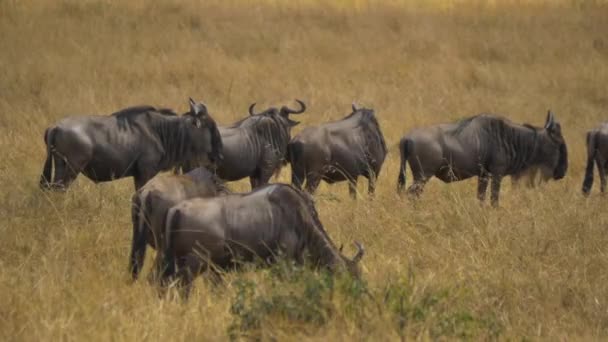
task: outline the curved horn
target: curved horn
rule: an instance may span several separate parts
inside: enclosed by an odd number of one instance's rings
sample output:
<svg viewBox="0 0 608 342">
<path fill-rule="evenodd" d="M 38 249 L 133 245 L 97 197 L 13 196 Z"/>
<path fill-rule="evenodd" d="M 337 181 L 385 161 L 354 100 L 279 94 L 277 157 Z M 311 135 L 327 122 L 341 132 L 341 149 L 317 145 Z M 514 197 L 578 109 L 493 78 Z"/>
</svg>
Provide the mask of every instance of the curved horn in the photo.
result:
<svg viewBox="0 0 608 342">
<path fill-rule="evenodd" d="M 359 110 L 356 105 L 354 101 L 352 104 L 352 108 L 353 112 L 355 112 Z"/>
<path fill-rule="evenodd" d="M 300 109 L 298 110 L 293 110 L 286 106 L 283 106 L 281 109 L 281 113 L 282 115 L 295 114 L 299 114 L 303 113 L 306 109 L 306 106 L 303 101 L 299 100 L 300 99 L 295 99 L 296 102 L 300 105 Z"/>
<path fill-rule="evenodd" d="M 249 112 L 250 116 L 261 115 L 268 114 L 266 113 L 275 112 L 275 114 L 277 110 L 275 107 L 271 107 L 259 113 L 255 113 L 253 110 L 253 109 L 256 104 L 257 103 L 253 103 L 249 108 Z"/>
<path fill-rule="evenodd" d="M 248 110 L 248 111 L 250 115 L 251 116 L 252 116 L 256 115 L 254 111 L 253 110 L 256 104 L 255 102 L 251 104 Z"/>
<path fill-rule="evenodd" d="M 361 244 L 357 241 L 354 241 L 354 244 L 357 248 L 357 252 L 355 256 L 353 257 L 352 261 L 353 263 L 357 263 L 360 261 L 364 254 L 365 250 Z"/>
</svg>

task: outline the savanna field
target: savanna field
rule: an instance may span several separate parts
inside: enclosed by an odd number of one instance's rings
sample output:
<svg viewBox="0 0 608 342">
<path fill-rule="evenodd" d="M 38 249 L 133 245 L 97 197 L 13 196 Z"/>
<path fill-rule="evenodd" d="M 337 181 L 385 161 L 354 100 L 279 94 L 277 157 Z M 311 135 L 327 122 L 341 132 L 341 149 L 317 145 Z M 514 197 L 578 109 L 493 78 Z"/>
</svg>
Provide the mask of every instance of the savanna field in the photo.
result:
<svg viewBox="0 0 608 342">
<path fill-rule="evenodd" d="M 608 336 L 608 212 L 597 181 L 589 199 L 580 194 L 586 160 L 585 133 L 608 116 L 608 5 L 601 1 L 335 1 L 202 1 L 4 1 L 0 1 L 0 292 L 0 340 L 224 340 L 228 339 L 366 341 L 417 339 L 606 340 Z M 349 199 L 347 184 L 321 185 L 315 197 L 321 220 L 332 238 L 350 257 L 355 251 L 352 240 L 363 242 L 362 281 L 281 263 L 273 268 L 226 274 L 220 287 L 200 277 L 188 303 L 170 295 L 162 299 L 144 277 L 132 285 L 127 269 L 131 239 L 130 200 L 134 184 L 128 179 L 96 185 L 81 175 L 67 193 L 47 193 L 37 187 L 45 156 L 43 129 L 66 115 L 107 114 L 131 105 L 146 104 L 186 111 L 189 96 L 206 103 L 212 116 L 223 126 L 247 115 L 247 106 L 256 101 L 260 107 L 289 104 L 297 97 L 309 105 L 293 135 L 306 126 L 341 118 L 350 112 L 351 102 L 375 109 L 389 148 L 373 200 L 366 195 L 367 182 L 361 179 L 358 201 Z M 433 179 L 418 202 L 398 197 L 395 193 L 399 160 L 397 142 L 402 135 L 416 127 L 451 121 L 482 112 L 499 113 L 516 122 L 543 125 L 548 108 L 554 110 L 568 144 L 570 163 L 566 178 L 534 189 L 512 187 L 505 178 L 498 210 L 476 201 L 476 179 L 446 185 Z M 287 166 L 273 182 L 289 182 L 291 173 Z M 229 184 L 234 191 L 248 191 L 247 180 Z M 155 254 L 149 251 L 144 276 Z"/>
</svg>

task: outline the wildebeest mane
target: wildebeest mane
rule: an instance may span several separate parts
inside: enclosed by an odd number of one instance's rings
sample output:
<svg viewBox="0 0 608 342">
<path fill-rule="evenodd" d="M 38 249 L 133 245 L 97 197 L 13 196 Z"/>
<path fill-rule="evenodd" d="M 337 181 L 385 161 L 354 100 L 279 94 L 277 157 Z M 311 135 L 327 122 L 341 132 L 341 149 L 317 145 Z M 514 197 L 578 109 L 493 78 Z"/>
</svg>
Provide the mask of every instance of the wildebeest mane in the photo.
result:
<svg viewBox="0 0 608 342">
<path fill-rule="evenodd" d="M 515 124 L 501 117 L 497 117 L 488 115 L 477 116 L 484 121 L 481 126 L 483 133 L 482 141 L 486 142 L 483 145 L 487 148 L 493 149 L 493 151 L 486 151 L 482 155 L 491 156 L 501 152 L 506 156 L 508 164 L 506 174 L 516 174 L 525 170 L 537 156 L 540 136 L 537 128 L 530 125 L 521 125 Z"/>
<path fill-rule="evenodd" d="M 286 154 L 286 147 L 290 140 L 289 125 L 285 118 L 274 114 L 259 114 L 253 116 L 247 117 L 238 121 L 229 127 L 232 128 L 238 128 L 251 130 L 251 131 L 256 133 L 256 137 L 262 137 L 265 142 L 268 143 L 279 157 L 284 159 Z"/>
<path fill-rule="evenodd" d="M 477 115 L 465 118 L 462 119 L 457 122 L 457 126 L 452 133 L 452 134 L 457 135 L 461 133 L 473 120 L 479 117 L 483 116 L 483 114 L 479 114 L 481 115 Z"/>
<path fill-rule="evenodd" d="M 368 135 L 368 139 L 378 140 L 377 142 L 381 145 L 385 155 L 388 151 L 384 137 L 381 133 L 380 126 L 375 115 L 375 111 L 368 109 L 362 109 L 357 112 L 361 112 L 361 118 L 360 122 L 366 126 L 371 125 L 376 128 L 377 132 L 380 132 L 380 134 L 369 134 L 371 132 L 366 131 Z"/>
<path fill-rule="evenodd" d="M 365 136 L 367 142 L 375 142 L 379 144 L 382 148 L 385 154 L 389 151 L 387 147 L 378 122 L 374 112 L 372 109 L 360 108 L 340 120 L 335 122 L 346 121 L 350 119 L 354 120 L 356 115 L 360 115 L 357 119 L 356 124 L 354 128 L 360 129 L 364 132 Z M 375 129 L 370 129 L 371 126 Z"/>
<path fill-rule="evenodd" d="M 292 215 L 295 213 L 301 223 L 297 226 L 306 227 L 306 231 L 300 232 L 310 255 L 314 262 L 327 264 L 328 266 L 332 266 L 339 262 L 344 262 L 337 248 L 329 237 L 320 220 L 313 201 L 312 197 L 288 184 L 275 184 L 270 186 L 279 186 L 289 188 L 291 193 L 295 194 L 300 205 L 295 205 L 284 198 L 279 199 L 276 204 Z M 309 221 L 312 217 L 312 222 Z"/>
<path fill-rule="evenodd" d="M 161 162 L 164 171 L 178 164 L 182 164 L 186 161 L 195 161 L 199 156 L 200 151 L 195 151 L 194 146 L 189 139 L 188 134 L 188 123 L 183 120 L 154 120 L 151 124 L 153 129 L 162 143 L 164 151 Z M 215 154 L 217 149 L 221 147 L 218 142 L 214 137 L 217 130 L 215 122 L 211 117 L 206 116 L 206 126 L 211 136 L 211 142 Z M 218 141 L 221 145 L 221 140 Z"/>
<path fill-rule="evenodd" d="M 139 106 L 134 106 L 125 108 L 111 114 L 111 116 L 115 117 L 117 120 L 119 128 L 124 128 L 133 122 L 135 118 L 142 114 L 150 112 L 155 112 L 163 115 L 170 116 L 178 116 L 173 110 L 166 108 L 157 108 L 153 106 L 145 105 L 141 105 Z"/>
</svg>

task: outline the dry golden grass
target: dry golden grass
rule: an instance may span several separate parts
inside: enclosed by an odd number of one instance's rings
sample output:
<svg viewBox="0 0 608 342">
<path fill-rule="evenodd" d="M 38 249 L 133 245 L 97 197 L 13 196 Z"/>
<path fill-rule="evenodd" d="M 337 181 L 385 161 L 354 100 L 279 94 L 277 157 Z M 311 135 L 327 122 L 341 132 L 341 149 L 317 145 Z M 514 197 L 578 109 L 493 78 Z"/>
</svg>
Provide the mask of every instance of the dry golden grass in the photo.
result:
<svg viewBox="0 0 608 342">
<path fill-rule="evenodd" d="M 352 101 L 375 108 L 391 150 L 381 173 L 376 198 L 350 201 L 345 184 L 321 187 L 316 198 L 321 218 L 334 240 L 352 254 L 351 240 L 360 239 L 368 249 L 362 263 L 368 296 L 361 300 L 346 279 L 323 304 L 329 307 L 326 323 L 308 323 L 276 313 L 262 319 L 261 328 L 244 333 L 282 340 L 393 340 L 401 337 L 418 338 L 606 339 L 608 334 L 608 214 L 596 188 L 588 200 L 580 195 L 585 158 L 584 133 L 603 119 L 608 107 L 608 6 L 597 1 L 428 1 L 336 1 L 329 6 L 320 1 L 263 1 L 253 4 L 242 1 L 123 2 L 119 1 L 0 1 L 0 152 L 4 159 L 0 167 L 0 340 L 223 340 L 234 317 L 230 311 L 242 279 L 254 280 L 261 299 L 273 297 L 273 272 L 262 270 L 227 275 L 225 287 L 215 288 L 200 280 L 189 303 L 159 299 L 145 280 L 129 286 L 126 269 L 131 235 L 129 211 L 132 180 L 96 185 L 81 176 L 67 194 L 42 193 L 36 186 L 44 158 L 43 129 L 68 114 L 108 113 L 133 104 L 152 104 L 185 110 L 188 95 L 205 101 L 218 122 L 228 123 L 245 115 L 249 103 L 280 104 L 301 97 L 309 106 L 300 128 L 346 115 Z M 395 190 L 398 166 L 397 141 L 406 131 L 418 126 L 448 121 L 485 111 L 500 113 L 516 121 L 541 125 L 548 107 L 554 110 L 561 121 L 570 152 L 570 168 L 566 178 L 537 190 L 503 188 L 501 208 L 494 210 L 476 203 L 474 180 L 448 185 L 432 180 L 417 204 L 396 197 Z M 284 291 L 297 293 L 301 284 L 285 282 Z M 322 275 L 308 274 L 306 284 L 324 279 Z M 232 189 L 247 190 L 247 183 L 239 182 Z M 278 181 L 290 179 L 287 168 Z"/>
</svg>

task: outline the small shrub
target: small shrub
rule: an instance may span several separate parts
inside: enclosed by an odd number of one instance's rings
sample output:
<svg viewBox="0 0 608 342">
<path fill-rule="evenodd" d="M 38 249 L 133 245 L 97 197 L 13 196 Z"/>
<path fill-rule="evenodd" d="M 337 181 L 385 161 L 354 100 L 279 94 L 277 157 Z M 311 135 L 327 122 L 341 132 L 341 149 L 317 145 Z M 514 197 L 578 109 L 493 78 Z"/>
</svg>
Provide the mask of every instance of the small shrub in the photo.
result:
<svg viewBox="0 0 608 342">
<path fill-rule="evenodd" d="M 364 310 L 361 301 L 367 292 L 365 284 L 346 275 L 342 276 L 335 276 L 326 271 L 316 272 L 306 267 L 298 267 L 288 261 L 280 261 L 265 271 L 264 278 L 260 284 L 265 286 L 263 292 L 253 281 L 240 279 L 235 282 L 236 294 L 231 303 L 230 311 L 234 318 L 228 329 L 228 335 L 233 340 L 240 337 L 259 338 L 265 321 L 275 323 L 284 320 L 291 322 L 309 324 L 313 327 L 323 326 L 336 311 L 338 307 L 347 314 L 356 314 Z"/>
</svg>

